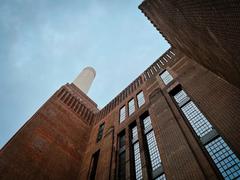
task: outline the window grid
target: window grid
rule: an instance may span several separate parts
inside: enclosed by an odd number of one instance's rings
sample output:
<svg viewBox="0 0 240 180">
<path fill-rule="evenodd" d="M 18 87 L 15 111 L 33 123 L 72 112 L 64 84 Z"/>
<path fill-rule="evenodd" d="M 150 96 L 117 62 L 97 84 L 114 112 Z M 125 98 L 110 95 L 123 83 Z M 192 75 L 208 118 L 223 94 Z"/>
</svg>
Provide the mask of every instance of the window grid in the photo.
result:
<svg viewBox="0 0 240 180">
<path fill-rule="evenodd" d="M 218 138 L 210 142 L 209 144 L 205 145 L 205 147 L 216 165 L 221 173 L 223 175 L 224 179 L 236 179 L 240 178 L 240 161 L 230 148 L 222 138 L 223 137 L 218 137 Z"/>
<path fill-rule="evenodd" d="M 188 97 L 186 93 L 184 93 L 186 92 L 182 90 L 179 92 L 175 95 L 174 94 L 174 99 L 175 99 L 177 103 L 179 103 L 183 102 L 184 99 Z"/>
<path fill-rule="evenodd" d="M 144 124 L 144 129 L 151 129 L 152 127 L 150 116 L 149 116 L 145 118 L 143 122 Z"/>
<path fill-rule="evenodd" d="M 212 131 L 213 127 L 212 126 L 206 118 L 200 111 L 192 101 L 189 101 L 188 103 L 181 107 L 181 109 L 184 114 L 190 123 L 192 127 L 196 133 L 199 137 L 202 137 L 211 131 Z"/>
<path fill-rule="evenodd" d="M 126 117 L 126 109 L 124 105 L 120 110 L 120 123 L 124 121 Z"/>
<path fill-rule="evenodd" d="M 229 180 L 236 179 L 240 179 L 240 161 L 239 159 L 233 152 L 220 135 L 216 140 L 214 135 L 211 140 L 208 144 L 204 145 L 208 153 L 211 157 L 216 166 L 224 178 L 225 179 Z M 213 130 L 213 128 L 209 121 L 206 118 L 200 111 L 194 103 L 190 100 L 186 103 L 181 106 L 180 104 L 185 101 L 186 98 L 188 98 L 187 94 L 182 90 L 175 95 L 174 94 L 174 98 L 179 105 L 182 111 L 198 136 L 202 137 L 207 134 Z"/>
<path fill-rule="evenodd" d="M 137 93 L 137 99 L 139 109 L 145 102 L 143 91 L 141 91 L 138 95 Z"/>
<path fill-rule="evenodd" d="M 166 86 L 168 84 L 173 80 L 173 78 L 170 73 L 166 70 L 161 74 L 160 75 L 160 76 Z"/>
<path fill-rule="evenodd" d="M 136 125 L 131 129 L 132 139 L 133 148 L 134 160 L 135 174 L 136 180 L 141 180 L 143 178 L 142 173 L 142 167 L 141 163 L 140 150 L 138 138 L 137 125 Z"/>
<path fill-rule="evenodd" d="M 128 102 L 129 116 L 135 111 L 134 99 L 132 99 Z"/>
<path fill-rule="evenodd" d="M 154 132 L 153 131 L 153 130 L 146 135 L 147 141 L 149 152 L 152 168 L 153 171 L 157 169 L 157 168 L 161 166 L 161 162 L 160 155 L 158 150 L 156 141 Z"/>
<path fill-rule="evenodd" d="M 135 171 L 136 180 L 141 180 L 143 178 L 142 173 L 142 169 L 141 160 L 140 153 L 139 142 L 136 142 L 133 146 L 134 153 L 134 157 Z"/>
<path fill-rule="evenodd" d="M 138 137 L 137 126 L 134 126 L 132 129 L 132 139 L 137 139 Z"/>
<path fill-rule="evenodd" d="M 166 180 L 166 178 L 165 174 L 162 174 L 162 175 L 154 179 L 155 180 Z"/>
<path fill-rule="evenodd" d="M 209 121 L 206 118 L 200 111 L 196 105 L 191 101 L 189 100 L 187 103 L 182 106 L 181 105 L 181 109 L 184 114 L 194 130 L 199 137 L 202 137 L 211 131 L 212 131 L 213 128 Z M 175 95 L 174 94 L 174 98 L 178 104 L 180 104 L 187 98 L 188 98 L 187 94 L 182 90 L 180 92 Z"/>
<path fill-rule="evenodd" d="M 149 153 L 150 158 L 151 162 L 152 169 L 153 171 L 157 169 L 161 166 L 161 161 L 159 151 L 157 145 L 157 144 L 154 132 L 152 128 L 150 116 L 148 116 L 143 120 L 144 128 L 145 130 L 149 130 L 148 132 L 144 132 L 146 133 L 146 137 Z"/>
</svg>

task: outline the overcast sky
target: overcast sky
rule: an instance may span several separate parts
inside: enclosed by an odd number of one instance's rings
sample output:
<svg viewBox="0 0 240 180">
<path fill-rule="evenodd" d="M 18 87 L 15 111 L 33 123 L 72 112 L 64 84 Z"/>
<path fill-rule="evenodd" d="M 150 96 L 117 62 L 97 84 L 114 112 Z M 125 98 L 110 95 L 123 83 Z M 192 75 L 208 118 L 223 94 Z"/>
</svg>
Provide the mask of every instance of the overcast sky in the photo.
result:
<svg viewBox="0 0 240 180">
<path fill-rule="evenodd" d="M 0 0 L 0 101 L 1 105 L 0 110 L 0 148 L 4 145 L 17 131 L 37 110 L 60 86 L 68 82 L 72 82 L 82 69 L 87 66 L 91 66 L 95 68 L 97 74 L 88 95 L 102 108 L 162 54 L 170 47 L 167 43 L 137 7 L 142 2 L 138 0 L 62 0 L 55 1 L 51 0 Z"/>
</svg>

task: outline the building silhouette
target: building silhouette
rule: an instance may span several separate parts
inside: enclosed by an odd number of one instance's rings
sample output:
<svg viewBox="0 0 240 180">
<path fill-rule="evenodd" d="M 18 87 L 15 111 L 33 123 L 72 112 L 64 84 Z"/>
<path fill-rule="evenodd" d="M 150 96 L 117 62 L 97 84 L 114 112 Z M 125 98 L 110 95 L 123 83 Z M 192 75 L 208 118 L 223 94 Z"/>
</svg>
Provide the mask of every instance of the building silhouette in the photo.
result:
<svg viewBox="0 0 240 180">
<path fill-rule="evenodd" d="M 155 26 L 173 46 L 167 51 L 103 108 L 99 110 L 96 103 L 91 100 L 86 94 L 96 73 L 90 66 L 72 83 L 62 86 L 30 119 L 11 139 L 0 151 L 0 179 L 97 179 L 101 180 L 110 179 L 153 179 L 157 180 L 168 179 L 240 179 L 240 126 L 239 55 L 239 9 L 240 3 L 234 0 L 202 1 L 145 0 L 139 7 Z"/>
</svg>

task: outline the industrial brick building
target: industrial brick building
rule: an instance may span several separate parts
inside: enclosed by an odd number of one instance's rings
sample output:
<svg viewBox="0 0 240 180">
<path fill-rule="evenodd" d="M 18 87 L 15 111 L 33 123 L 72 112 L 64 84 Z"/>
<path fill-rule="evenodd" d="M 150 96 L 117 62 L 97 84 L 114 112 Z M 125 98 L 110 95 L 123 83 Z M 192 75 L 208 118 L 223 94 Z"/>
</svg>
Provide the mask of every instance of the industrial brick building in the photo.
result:
<svg viewBox="0 0 240 180">
<path fill-rule="evenodd" d="M 158 59 L 117 96 L 102 109 L 98 109 L 96 104 L 76 85 L 80 82 L 63 85 L 32 117 L 0 151 L 0 179 L 77 179 L 81 180 L 134 179 L 153 179 L 157 180 L 168 179 L 240 179 L 240 118 L 239 59 L 231 59 L 239 54 L 239 39 L 236 33 L 239 29 L 239 8 L 237 1 L 201 1 L 197 6 L 196 1 L 176 1 L 145 0 L 139 7 L 173 46 Z M 193 32 L 197 26 L 192 29 L 186 24 L 182 24 L 182 30 L 176 28 L 176 22 L 190 22 L 183 17 L 191 17 L 183 13 L 196 12 L 195 15 L 203 11 L 206 15 L 205 19 L 199 15 L 197 23 L 204 26 L 203 19 L 210 24 L 215 16 L 231 11 L 233 8 L 236 16 L 235 30 L 229 29 L 227 33 L 224 28 L 218 24 L 214 28 L 214 32 L 208 28 L 210 33 L 201 39 L 198 35 L 204 36 L 199 29 L 197 37 Z M 229 39 L 219 38 L 228 33 L 237 39 L 232 43 L 226 41 Z M 213 17 L 207 13 L 209 8 L 215 9 Z M 213 43 L 204 39 L 216 37 Z M 234 27 L 232 20 L 227 27 Z M 234 43 L 238 45 L 235 49 L 231 49 Z M 227 24 L 227 20 L 222 19 L 222 24 Z M 221 61 L 225 54 L 228 59 Z M 185 12 L 185 8 L 189 8 L 189 11 Z M 172 13 L 172 17 L 167 15 Z M 228 47 L 225 43 L 230 43 Z M 194 38 L 200 38 L 195 41 Z"/>
</svg>

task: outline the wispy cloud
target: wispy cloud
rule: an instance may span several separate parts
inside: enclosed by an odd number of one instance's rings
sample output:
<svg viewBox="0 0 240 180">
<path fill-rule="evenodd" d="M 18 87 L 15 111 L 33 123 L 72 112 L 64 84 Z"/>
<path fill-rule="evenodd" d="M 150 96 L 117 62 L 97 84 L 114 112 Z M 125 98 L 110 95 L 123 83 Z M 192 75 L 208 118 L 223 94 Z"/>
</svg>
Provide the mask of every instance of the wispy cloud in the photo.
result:
<svg viewBox="0 0 240 180">
<path fill-rule="evenodd" d="M 120 1 L 116 0 L 104 0 L 100 1 L 94 0 L 75 0 L 71 1 L 61 0 L 57 1 L 43 0 L 39 1 L 31 0 L 2 0 L 0 3 L 0 68 L 1 73 L 0 80 L 1 85 L 0 90 L 1 112 L 0 141 L 1 147 L 39 107 L 43 102 L 47 100 L 54 91 L 67 82 L 71 82 L 85 66 L 92 66 L 97 70 L 97 75 L 93 85 L 88 95 L 101 107 L 107 103 L 133 80 L 149 65 L 163 53 L 169 46 L 151 24 L 137 8 L 140 2 L 125 0 Z"/>
</svg>

